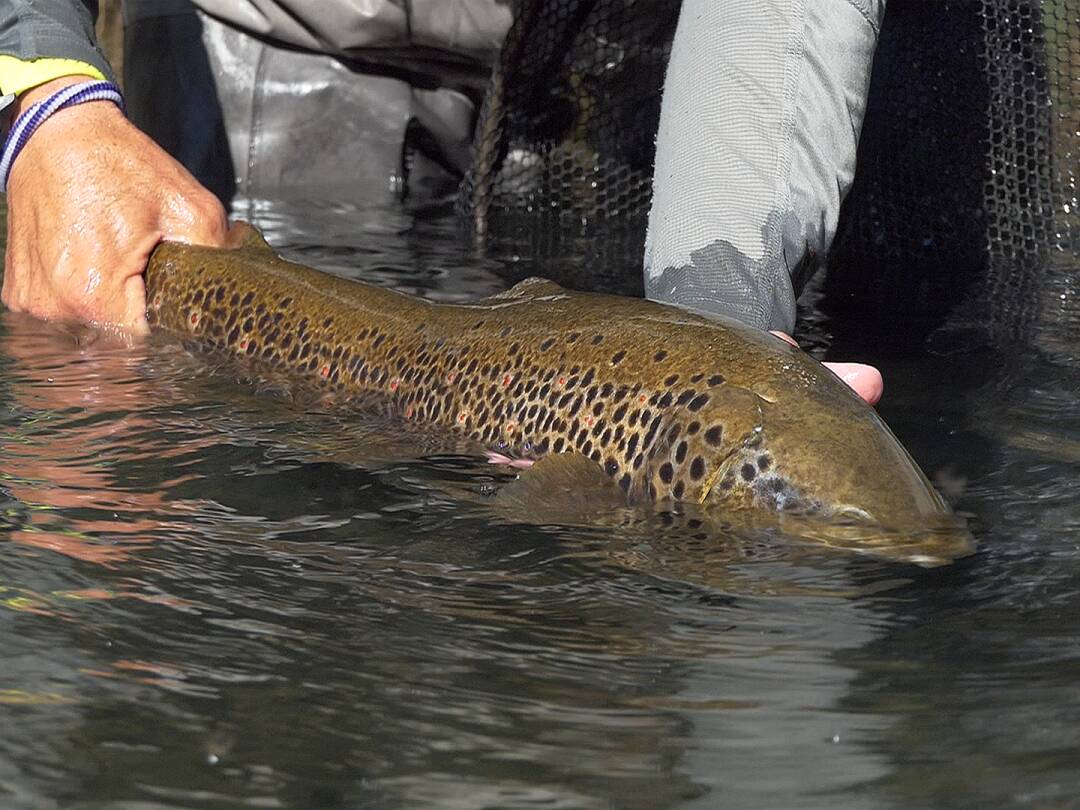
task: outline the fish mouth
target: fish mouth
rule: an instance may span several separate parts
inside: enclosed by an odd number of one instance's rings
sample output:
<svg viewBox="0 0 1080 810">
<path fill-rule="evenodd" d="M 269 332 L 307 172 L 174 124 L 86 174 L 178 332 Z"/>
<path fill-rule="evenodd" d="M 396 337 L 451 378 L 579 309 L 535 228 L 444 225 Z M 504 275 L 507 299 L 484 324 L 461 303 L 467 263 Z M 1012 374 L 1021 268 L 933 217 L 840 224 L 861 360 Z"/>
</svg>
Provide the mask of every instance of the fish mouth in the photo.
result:
<svg viewBox="0 0 1080 810">
<path fill-rule="evenodd" d="M 840 506 L 827 515 L 779 513 L 779 527 L 783 533 L 825 548 L 929 568 L 944 566 L 973 553 L 976 546 L 965 519 L 953 514 L 937 514 L 921 518 L 918 525 L 904 528 L 891 527 L 877 521 L 868 513 L 856 507 Z"/>
</svg>

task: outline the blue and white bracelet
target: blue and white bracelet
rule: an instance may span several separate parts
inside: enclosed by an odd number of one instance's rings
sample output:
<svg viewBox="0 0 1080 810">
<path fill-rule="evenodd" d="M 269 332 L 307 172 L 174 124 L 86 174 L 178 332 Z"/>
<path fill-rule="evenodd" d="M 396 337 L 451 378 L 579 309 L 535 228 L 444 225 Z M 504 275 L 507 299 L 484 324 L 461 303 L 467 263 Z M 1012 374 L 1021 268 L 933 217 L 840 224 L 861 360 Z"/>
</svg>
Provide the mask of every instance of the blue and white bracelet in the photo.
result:
<svg viewBox="0 0 1080 810">
<path fill-rule="evenodd" d="M 87 102 L 104 100 L 113 102 L 124 111 L 124 101 L 119 89 L 115 84 L 105 81 L 94 80 L 68 86 L 32 106 L 17 118 L 9 131 L 0 155 L 0 192 L 6 193 L 9 175 L 15 160 L 37 128 L 52 115 L 62 109 Z"/>
</svg>

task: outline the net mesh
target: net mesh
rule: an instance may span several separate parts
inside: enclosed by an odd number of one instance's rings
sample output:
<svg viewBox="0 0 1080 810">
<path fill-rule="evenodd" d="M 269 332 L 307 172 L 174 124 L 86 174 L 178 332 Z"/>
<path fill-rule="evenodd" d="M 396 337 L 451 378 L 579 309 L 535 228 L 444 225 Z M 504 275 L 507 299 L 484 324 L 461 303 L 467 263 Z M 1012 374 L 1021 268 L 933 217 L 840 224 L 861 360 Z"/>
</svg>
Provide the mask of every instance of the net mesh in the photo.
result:
<svg viewBox="0 0 1080 810">
<path fill-rule="evenodd" d="M 855 183 L 846 202 L 830 257 L 826 289 L 833 308 L 859 312 L 867 322 L 890 323 L 915 316 L 930 322 L 959 308 L 971 322 L 993 325 L 996 332 L 1014 332 L 1046 307 L 1039 269 L 1056 256 L 1073 256 L 1080 231 L 1077 190 L 1080 150 L 1080 0 L 890 0 L 874 66 Z M 556 251 L 570 245 L 587 252 L 604 251 L 583 263 L 600 272 L 639 276 L 663 80 L 680 4 L 677 0 L 518 0 L 515 19 L 488 90 L 474 144 L 474 163 L 461 189 L 464 206 L 478 236 L 512 233 L 535 251 Z"/>
</svg>

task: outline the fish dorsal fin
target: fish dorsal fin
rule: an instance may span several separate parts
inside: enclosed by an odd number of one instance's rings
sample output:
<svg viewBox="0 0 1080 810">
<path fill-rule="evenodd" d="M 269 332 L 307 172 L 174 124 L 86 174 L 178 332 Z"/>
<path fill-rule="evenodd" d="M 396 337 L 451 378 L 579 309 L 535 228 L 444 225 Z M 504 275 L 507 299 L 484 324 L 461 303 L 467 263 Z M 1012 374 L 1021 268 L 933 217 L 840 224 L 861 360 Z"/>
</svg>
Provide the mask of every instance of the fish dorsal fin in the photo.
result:
<svg viewBox="0 0 1080 810">
<path fill-rule="evenodd" d="M 557 295 L 563 295 L 567 293 L 566 289 L 552 281 L 538 277 L 530 277 L 516 284 L 507 290 L 485 298 L 483 301 L 502 301 L 516 299 L 538 298 L 542 296 Z"/>
<path fill-rule="evenodd" d="M 274 252 L 259 230 L 244 220 L 237 220 L 230 228 L 226 236 L 225 247 L 232 249 L 249 250 L 255 252 Z"/>
<path fill-rule="evenodd" d="M 539 515 L 556 517 L 552 522 L 572 522 L 586 515 L 593 515 L 626 506 L 626 497 L 595 461 L 576 453 L 558 453 L 543 457 L 531 467 L 522 471 L 516 479 L 501 487 L 493 499 L 494 505 L 501 509 L 513 509 L 522 517 L 533 520 Z"/>
</svg>

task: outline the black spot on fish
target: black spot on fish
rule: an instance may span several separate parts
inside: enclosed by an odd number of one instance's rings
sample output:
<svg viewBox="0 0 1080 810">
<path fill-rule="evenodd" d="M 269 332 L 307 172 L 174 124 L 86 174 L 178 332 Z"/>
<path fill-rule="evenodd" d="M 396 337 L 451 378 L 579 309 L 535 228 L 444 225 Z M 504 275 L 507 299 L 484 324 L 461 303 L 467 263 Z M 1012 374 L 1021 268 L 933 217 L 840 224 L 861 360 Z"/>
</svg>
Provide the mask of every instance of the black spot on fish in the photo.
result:
<svg viewBox="0 0 1080 810">
<path fill-rule="evenodd" d="M 700 410 L 708 403 L 710 398 L 708 394 L 703 393 L 691 400 L 687 407 L 691 412 L 696 412 Z"/>
<path fill-rule="evenodd" d="M 762 455 L 757 458 L 757 464 L 759 469 L 763 472 L 769 469 L 771 462 L 771 458 L 767 455 Z"/>
<path fill-rule="evenodd" d="M 577 341 L 580 337 L 580 332 L 573 332 L 568 335 L 567 340 L 568 343 L 573 343 Z"/>
<path fill-rule="evenodd" d="M 689 472 L 692 480 L 696 481 L 701 479 L 705 473 L 705 463 L 703 458 L 699 456 L 696 456 L 691 463 Z"/>
<path fill-rule="evenodd" d="M 714 387 L 722 384 L 725 382 L 725 378 L 719 374 L 715 374 L 710 376 L 707 382 L 710 387 Z"/>
<path fill-rule="evenodd" d="M 707 443 L 712 446 L 717 447 L 721 445 L 723 433 L 723 427 L 720 425 L 714 425 L 705 432 L 704 437 Z"/>
<path fill-rule="evenodd" d="M 630 474 L 628 473 L 623 475 L 619 481 L 619 485 L 623 490 L 625 492 L 629 492 L 632 480 Z"/>
<path fill-rule="evenodd" d="M 510 344 L 508 351 L 509 355 L 513 356 L 517 354 L 521 346 L 517 343 Z"/>
<path fill-rule="evenodd" d="M 661 362 L 667 358 L 668 354 L 665 350 L 661 350 L 656 352 L 653 358 L 655 362 Z"/>
<path fill-rule="evenodd" d="M 701 427 L 700 422 L 696 421 L 692 421 L 687 428 L 687 435 L 694 435 L 698 433 Z"/>
<path fill-rule="evenodd" d="M 685 482 L 681 479 L 677 481 L 672 489 L 672 495 L 677 499 L 681 499 L 685 492 Z"/>
<path fill-rule="evenodd" d="M 669 484 L 672 482 L 674 475 L 674 470 L 671 463 L 664 463 L 659 469 L 659 477 L 665 484 Z"/>
<path fill-rule="evenodd" d="M 756 471 L 754 465 L 746 463 L 742 465 L 740 472 L 743 479 L 748 482 L 752 481 L 756 475 Z"/>
<path fill-rule="evenodd" d="M 674 385 L 678 382 L 679 378 L 679 374 L 673 374 L 664 379 L 664 386 L 670 387 Z"/>
<path fill-rule="evenodd" d="M 685 440 L 680 442 L 676 450 L 675 457 L 676 463 L 681 464 L 685 461 L 688 449 L 688 444 Z"/>
<path fill-rule="evenodd" d="M 617 365 L 625 358 L 626 354 L 625 350 L 620 350 L 613 355 L 611 359 L 611 365 Z"/>
<path fill-rule="evenodd" d="M 597 334 L 592 338 L 591 343 L 594 345 L 598 345 L 604 340 L 604 336 L 601 334 Z"/>
<path fill-rule="evenodd" d="M 694 389 L 685 389 L 679 396 L 676 401 L 676 404 L 680 406 L 685 405 L 693 399 L 697 395 L 697 391 Z"/>
</svg>

